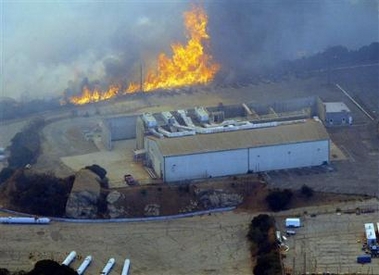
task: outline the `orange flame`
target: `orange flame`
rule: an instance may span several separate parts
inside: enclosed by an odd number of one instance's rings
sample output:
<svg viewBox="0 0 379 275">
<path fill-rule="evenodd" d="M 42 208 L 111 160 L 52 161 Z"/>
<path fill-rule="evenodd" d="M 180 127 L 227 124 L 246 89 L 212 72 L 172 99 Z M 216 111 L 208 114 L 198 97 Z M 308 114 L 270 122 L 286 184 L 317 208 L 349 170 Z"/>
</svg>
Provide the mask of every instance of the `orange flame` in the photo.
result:
<svg viewBox="0 0 379 275">
<path fill-rule="evenodd" d="M 212 56 L 206 53 L 205 48 L 205 43 L 211 39 L 206 30 L 208 19 L 206 14 L 202 7 L 198 7 L 194 6 L 191 10 L 184 13 L 184 19 L 188 40 L 186 45 L 175 43 L 171 45 L 172 53 L 171 59 L 162 52 L 158 57 L 156 70 L 149 70 L 146 75 L 141 87 L 140 83 L 130 83 L 127 89 L 123 92 L 124 94 L 133 93 L 140 91 L 147 92 L 159 89 L 164 89 L 189 85 L 209 83 L 220 69 L 220 65 L 212 61 Z M 115 96 L 120 93 L 120 86 L 114 84 L 105 93 L 96 88 L 91 91 L 86 86 L 83 90 L 82 95 L 70 98 L 69 102 L 79 105 L 108 99 Z"/>
<path fill-rule="evenodd" d="M 200 7 L 193 7 L 192 10 L 184 13 L 185 24 L 189 39 L 186 45 L 174 44 L 171 46 L 173 54 L 171 60 L 163 53 L 159 55 L 158 60 L 157 70 L 148 72 L 142 87 L 143 91 L 146 92 L 161 88 L 169 88 L 197 84 L 204 84 L 211 81 L 220 68 L 220 64 L 212 63 L 212 57 L 205 52 L 203 42 L 209 40 L 210 38 L 206 30 L 208 18 L 204 10 Z M 137 83 L 132 83 L 125 92 L 132 93 L 138 91 L 141 87 Z"/>
<path fill-rule="evenodd" d="M 91 90 L 86 86 L 83 87 L 82 95 L 78 96 L 74 96 L 70 97 L 69 102 L 77 105 L 81 105 L 105 100 L 109 99 L 117 95 L 120 89 L 120 86 L 116 85 L 111 85 L 108 89 L 108 90 L 104 92 L 98 87 L 96 87 L 92 90 Z"/>
</svg>

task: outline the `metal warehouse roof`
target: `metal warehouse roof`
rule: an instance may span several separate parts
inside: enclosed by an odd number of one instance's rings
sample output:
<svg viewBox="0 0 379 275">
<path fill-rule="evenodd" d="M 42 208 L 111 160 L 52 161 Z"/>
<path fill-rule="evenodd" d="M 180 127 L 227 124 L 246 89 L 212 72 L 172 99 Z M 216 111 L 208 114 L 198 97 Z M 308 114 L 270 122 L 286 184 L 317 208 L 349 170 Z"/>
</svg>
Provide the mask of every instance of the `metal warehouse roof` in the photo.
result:
<svg viewBox="0 0 379 275">
<path fill-rule="evenodd" d="M 156 142 L 163 156 L 170 156 L 220 151 L 238 149 L 276 145 L 321 140 L 328 140 L 329 136 L 321 122 L 313 120 L 307 120 L 306 122 L 293 124 L 283 125 L 267 128 L 261 128 L 249 130 L 243 130 L 219 133 L 207 134 L 198 134 L 193 136 L 189 136 L 170 138 L 162 138 L 148 137 Z"/>
</svg>

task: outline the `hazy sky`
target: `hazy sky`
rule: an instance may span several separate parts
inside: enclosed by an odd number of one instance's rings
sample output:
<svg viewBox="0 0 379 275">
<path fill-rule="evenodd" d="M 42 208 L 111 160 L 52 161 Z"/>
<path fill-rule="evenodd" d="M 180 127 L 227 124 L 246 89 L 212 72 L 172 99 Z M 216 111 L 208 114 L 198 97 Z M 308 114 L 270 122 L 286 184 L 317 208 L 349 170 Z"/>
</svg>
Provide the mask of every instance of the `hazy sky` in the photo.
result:
<svg viewBox="0 0 379 275">
<path fill-rule="evenodd" d="M 1 18 L 1 86 L 0 96 L 9 96 L 17 99 L 24 98 L 47 98 L 61 94 L 66 87 L 73 86 L 87 76 L 90 81 L 110 82 L 114 79 L 121 79 L 127 82 L 135 75 L 141 60 L 146 64 L 155 59 L 159 51 L 170 53 L 170 43 L 178 41 L 185 41 L 182 12 L 191 8 L 191 1 L 161 1 L 157 0 L 141 1 L 16 1 L 0 0 Z M 355 49 L 378 40 L 378 0 L 370 0 L 236 0 L 203 0 L 203 4 L 209 17 L 209 32 L 211 36 L 212 53 L 225 70 L 235 71 L 249 69 L 284 58 L 294 58 L 300 53 L 309 54 L 324 50 L 327 46 L 342 45 Z"/>
</svg>

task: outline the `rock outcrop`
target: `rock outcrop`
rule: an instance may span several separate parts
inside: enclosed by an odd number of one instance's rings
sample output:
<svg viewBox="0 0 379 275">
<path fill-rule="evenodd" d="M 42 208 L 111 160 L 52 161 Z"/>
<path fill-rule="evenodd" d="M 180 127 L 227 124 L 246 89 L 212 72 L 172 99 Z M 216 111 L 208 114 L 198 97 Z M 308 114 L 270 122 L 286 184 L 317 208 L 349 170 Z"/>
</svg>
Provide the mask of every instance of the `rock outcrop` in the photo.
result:
<svg viewBox="0 0 379 275">
<path fill-rule="evenodd" d="M 98 214 L 98 202 L 100 195 L 100 178 L 96 174 L 91 171 L 87 169 L 80 169 L 76 174 L 74 183 L 66 205 L 66 216 L 70 218 L 97 218 Z"/>
<path fill-rule="evenodd" d="M 109 217 L 112 218 L 116 218 L 125 217 L 126 214 L 125 209 L 122 205 L 122 202 L 120 206 L 120 200 L 121 202 L 124 198 L 124 195 L 117 191 L 113 191 L 108 194 L 106 199 L 107 203 L 107 208 Z"/>
<path fill-rule="evenodd" d="M 198 192 L 197 197 L 198 197 L 200 202 L 205 209 L 220 208 L 225 207 L 236 206 L 243 202 L 243 198 L 240 194 L 230 193 L 226 193 L 221 190 L 204 190 Z"/>
</svg>

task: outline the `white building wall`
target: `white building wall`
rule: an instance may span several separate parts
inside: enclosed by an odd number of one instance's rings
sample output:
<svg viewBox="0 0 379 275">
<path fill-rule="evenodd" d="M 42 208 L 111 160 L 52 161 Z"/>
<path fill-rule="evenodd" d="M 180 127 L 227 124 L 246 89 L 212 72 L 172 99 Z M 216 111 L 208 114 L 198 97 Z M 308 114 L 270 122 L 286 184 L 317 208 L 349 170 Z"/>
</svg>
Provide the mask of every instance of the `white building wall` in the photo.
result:
<svg viewBox="0 0 379 275">
<path fill-rule="evenodd" d="M 248 172 L 248 149 L 239 149 L 237 150 L 225 151 L 179 156 L 165 157 L 164 177 L 164 181 L 168 182 L 202 178 L 215 177 L 238 174 L 243 174 Z"/>
<path fill-rule="evenodd" d="M 159 149 L 158 148 L 156 143 L 155 142 L 148 139 L 145 139 L 145 144 L 144 146 L 146 150 L 148 158 L 154 171 L 158 178 L 162 178 L 163 176 L 163 168 L 164 164 L 163 162 L 164 160 Z"/>
<path fill-rule="evenodd" d="M 249 149 L 249 170 L 254 172 L 274 170 L 321 165 L 325 162 L 329 162 L 329 140 L 322 140 L 320 141 L 316 141 L 300 143 L 278 145 L 274 146 L 257 147 Z"/>
</svg>

